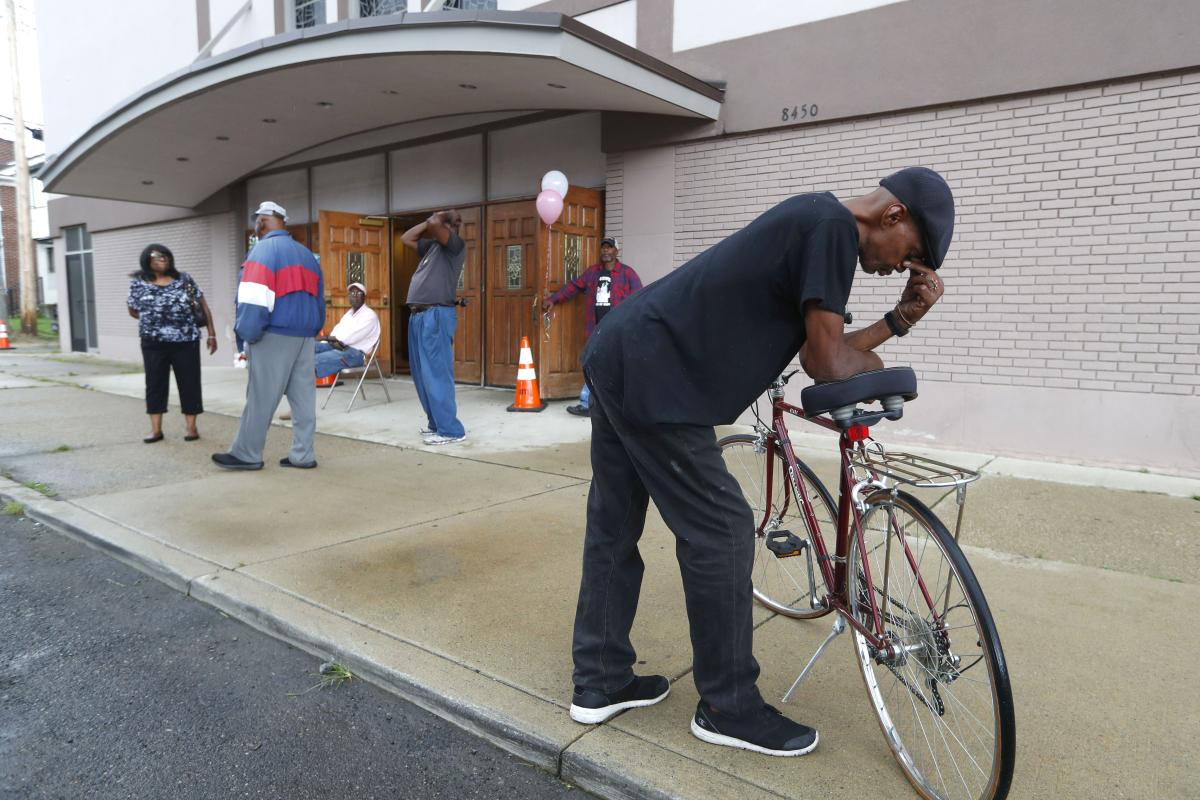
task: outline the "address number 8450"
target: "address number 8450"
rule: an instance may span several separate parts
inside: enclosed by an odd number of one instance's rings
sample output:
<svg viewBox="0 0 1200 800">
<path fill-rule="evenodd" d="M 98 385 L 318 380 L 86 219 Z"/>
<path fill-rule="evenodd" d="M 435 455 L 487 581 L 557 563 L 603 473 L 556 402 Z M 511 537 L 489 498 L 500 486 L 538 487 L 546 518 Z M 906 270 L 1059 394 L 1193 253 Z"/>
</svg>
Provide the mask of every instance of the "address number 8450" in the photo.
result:
<svg viewBox="0 0 1200 800">
<path fill-rule="evenodd" d="M 818 114 L 818 105 L 816 103 L 789 107 L 782 107 L 781 112 L 781 121 L 786 122 L 800 120 L 810 118 L 815 118 Z"/>
</svg>

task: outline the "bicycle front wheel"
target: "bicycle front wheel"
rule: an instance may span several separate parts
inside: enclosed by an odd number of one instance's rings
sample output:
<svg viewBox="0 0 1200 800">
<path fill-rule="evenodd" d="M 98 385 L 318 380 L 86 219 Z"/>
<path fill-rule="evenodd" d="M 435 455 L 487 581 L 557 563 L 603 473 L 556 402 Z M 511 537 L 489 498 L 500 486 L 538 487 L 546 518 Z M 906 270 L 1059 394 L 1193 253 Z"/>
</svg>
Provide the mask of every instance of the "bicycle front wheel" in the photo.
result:
<svg viewBox="0 0 1200 800">
<path fill-rule="evenodd" d="M 875 712 L 892 752 L 910 783 L 926 800 L 999 800 L 1007 796 L 1015 759 L 1015 719 L 1007 668 L 994 622 L 973 571 L 944 525 L 922 502 L 907 494 L 882 491 L 871 496 L 862 523 L 863 549 L 852 535 L 848 563 L 848 594 L 854 615 L 871 631 L 875 626 L 870 604 L 872 597 L 882 620 L 883 636 L 892 646 L 892 655 L 883 654 L 855 630 L 857 659 Z M 863 565 L 863 551 L 870 573 L 869 581 Z"/>
<path fill-rule="evenodd" d="M 822 616 L 830 611 L 823 604 L 813 608 L 813 599 L 820 603 L 828 594 L 801 502 L 797 498 L 797 491 L 807 494 L 820 529 L 833 535 L 836 521 L 836 509 L 828 491 L 808 466 L 797 460 L 800 476 L 796 481 L 790 480 L 785 461 L 776 454 L 768 498 L 767 475 L 767 451 L 756 435 L 740 434 L 724 437 L 718 442 L 727 467 L 739 484 L 754 516 L 755 553 L 752 577 L 754 597 L 765 607 L 785 616 L 808 619 Z M 805 543 L 812 556 L 814 587 L 809 584 L 807 558 L 804 554 L 781 558 L 767 547 L 767 536 L 777 530 L 788 530 Z"/>
</svg>

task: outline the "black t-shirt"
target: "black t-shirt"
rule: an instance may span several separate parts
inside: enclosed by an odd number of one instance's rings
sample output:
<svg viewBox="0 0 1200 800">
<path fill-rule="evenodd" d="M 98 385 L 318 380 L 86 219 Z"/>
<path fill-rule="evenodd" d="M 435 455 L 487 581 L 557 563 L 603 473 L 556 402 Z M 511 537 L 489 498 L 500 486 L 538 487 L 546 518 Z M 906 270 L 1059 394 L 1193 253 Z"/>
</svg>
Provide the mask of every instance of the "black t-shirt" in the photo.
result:
<svg viewBox="0 0 1200 800">
<path fill-rule="evenodd" d="M 621 396 L 624 415 L 633 422 L 714 425 L 731 423 L 785 370 L 805 341 L 803 304 L 816 299 L 820 307 L 844 315 L 857 263 L 858 235 L 853 215 L 830 193 L 797 195 L 774 207 L 745 227 L 610 310 L 603 327 L 598 327 L 585 348 L 584 365 L 593 380 Z"/>
<path fill-rule="evenodd" d="M 602 266 L 597 281 L 594 307 L 595 321 L 598 324 L 612 308 L 611 295 L 611 271 Z"/>
</svg>

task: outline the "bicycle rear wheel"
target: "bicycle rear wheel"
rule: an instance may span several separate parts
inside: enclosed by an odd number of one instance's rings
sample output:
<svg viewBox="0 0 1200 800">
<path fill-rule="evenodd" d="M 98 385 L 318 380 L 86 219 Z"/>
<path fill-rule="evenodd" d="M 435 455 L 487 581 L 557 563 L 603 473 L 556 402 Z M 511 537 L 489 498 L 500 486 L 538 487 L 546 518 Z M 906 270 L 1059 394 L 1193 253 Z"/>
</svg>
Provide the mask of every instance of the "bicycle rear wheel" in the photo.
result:
<svg viewBox="0 0 1200 800">
<path fill-rule="evenodd" d="M 999 800 L 1007 796 L 1015 759 L 1015 720 L 1009 678 L 997 631 L 979 584 L 962 552 L 940 520 L 921 502 L 906 494 L 881 491 L 871 496 L 862 522 L 863 540 L 872 581 L 867 582 L 856 538 L 852 536 L 848 561 L 848 594 L 856 617 L 870 630 L 874 625 L 868 597 L 873 596 L 883 622 L 884 636 L 904 652 L 897 657 L 877 659 L 877 652 L 863 635 L 854 631 L 859 665 L 875 711 L 892 752 L 909 781 L 926 800 Z"/>
<path fill-rule="evenodd" d="M 718 442 L 727 467 L 738 482 L 754 516 L 755 553 L 752 577 L 754 596 L 764 606 L 784 616 L 807 619 L 819 617 L 830 612 L 826 607 L 812 608 L 810 595 L 821 601 L 828 593 L 811 541 L 811 536 L 802 506 L 795 493 L 799 485 L 808 497 L 821 530 L 832 534 L 836 526 L 836 508 L 827 490 L 807 465 L 797 460 L 801 478 L 795 485 L 789 480 L 786 462 L 776 454 L 770 498 L 766 498 L 767 452 L 756 436 L 747 434 L 726 436 Z M 781 558 L 767 548 L 767 536 L 777 530 L 789 530 L 809 548 L 813 559 L 814 588 L 809 586 L 806 558 L 804 554 Z"/>
</svg>

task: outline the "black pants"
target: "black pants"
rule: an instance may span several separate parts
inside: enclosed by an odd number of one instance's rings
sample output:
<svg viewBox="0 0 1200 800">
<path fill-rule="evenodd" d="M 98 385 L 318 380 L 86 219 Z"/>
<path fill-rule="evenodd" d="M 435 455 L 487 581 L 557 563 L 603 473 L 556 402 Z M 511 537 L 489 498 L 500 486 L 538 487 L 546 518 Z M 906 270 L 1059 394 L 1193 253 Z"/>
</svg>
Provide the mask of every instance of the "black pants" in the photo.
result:
<svg viewBox="0 0 1200 800">
<path fill-rule="evenodd" d="M 676 553 L 682 575 L 693 650 L 694 679 L 701 698 L 722 712 L 740 714 L 760 708 L 763 702 L 755 684 L 760 670 L 752 651 L 752 615 L 753 517 L 739 486 L 725 466 L 712 428 L 686 425 L 632 426 L 622 413 L 620 392 L 590 380 L 593 478 L 588 501 L 582 579 L 575 623 L 573 647 L 575 685 L 611 693 L 631 681 L 636 656 L 629 637 L 637 607 L 644 566 L 638 548 L 650 496 L 676 538 Z"/>
<path fill-rule="evenodd" d="M 200 345 L 198 340 L 189 342 L 165 342 L 143 339 L 141 343 L 145 372 L 147 414 L 158 414 L 167 412 L 170 372 L 174 371 L 182 412 L 186 415 L 195 415 L 203 413 L 201 385 Z"/>
</svg>

